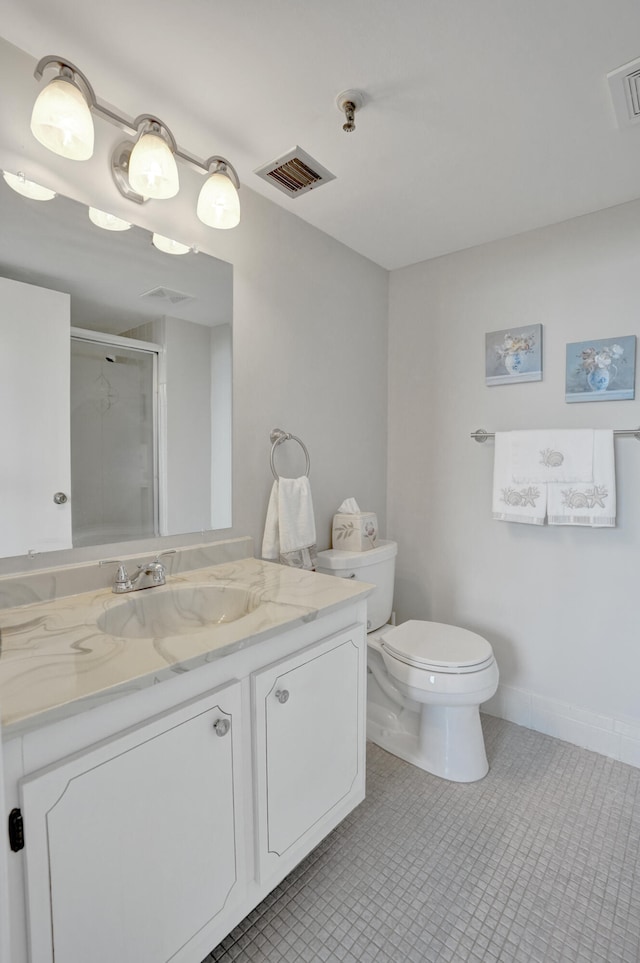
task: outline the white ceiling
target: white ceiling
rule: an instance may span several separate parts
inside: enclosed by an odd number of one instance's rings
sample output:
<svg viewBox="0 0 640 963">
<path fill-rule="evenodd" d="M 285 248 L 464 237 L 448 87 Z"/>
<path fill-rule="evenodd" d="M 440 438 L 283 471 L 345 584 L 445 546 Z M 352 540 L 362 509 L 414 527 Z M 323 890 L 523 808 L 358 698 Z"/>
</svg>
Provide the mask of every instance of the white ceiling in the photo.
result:
<svg viewBox="0 0 640 963">
<path fill-rule="evenodd" d="M 242 183 L 386 268 L 392 269 L 640 197 L 640 125 L 621 130 L 616 125 L 605 74 L 640 56 L 640 3 L 636 0 L 321 0 L 99 0 L 1 0 L 3 36 L 37 58 L 52 53 L 69 59 L 89 76 L 99 99 L 132 116 L 154 112 L 169 125 L 181 147 L 201 158 L 222 153 L 237 167 Z M 337 176 L 328 184 L 292 201 L 252 172 L 298 144 Z M 361 90 L 366 99 L 354 134 L 343 133 L 335 98 L 346 87 Z"/>
</svg>

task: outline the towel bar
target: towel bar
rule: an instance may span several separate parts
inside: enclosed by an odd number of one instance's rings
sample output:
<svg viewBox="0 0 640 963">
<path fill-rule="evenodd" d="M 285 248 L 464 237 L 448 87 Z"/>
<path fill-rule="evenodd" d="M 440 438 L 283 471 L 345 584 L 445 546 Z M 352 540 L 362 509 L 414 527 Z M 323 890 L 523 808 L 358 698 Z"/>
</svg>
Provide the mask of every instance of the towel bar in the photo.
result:
<svg viewBox="0 0 640 963">
<path fill-rule="evenodd" d="M 300 438 L 279 428 L 273 428 L 270 434 L 270 438 L 272 445 L 270 456 L 270 463 L 272 472 L 275 479 L 279 480 L 280 477 L 276 470 L 274 459 L 275 451 L 278 445 L 285 441 L 291 440 L 297 442 L 301 447 L 304 453 L 306 461 L 305 474 L 308 478 L 310 470 L 310 459 L 308 451 L 305 445 Z"/>
<path fill-rule="evenodd" d="M 470 433 L 470 437 L 474 439 L 479 443 L 483 443 L 487 441 L 487 439 L 495 437 L 495 432 L 488 432 L 483 429 L 476 429 L 475 431 Z M 638 440 L 640 440 L 640 427 L 635 429 L 617 429 L 613 430 L 614 436 L 627 436 L 632 435 Z"/>
</svg>

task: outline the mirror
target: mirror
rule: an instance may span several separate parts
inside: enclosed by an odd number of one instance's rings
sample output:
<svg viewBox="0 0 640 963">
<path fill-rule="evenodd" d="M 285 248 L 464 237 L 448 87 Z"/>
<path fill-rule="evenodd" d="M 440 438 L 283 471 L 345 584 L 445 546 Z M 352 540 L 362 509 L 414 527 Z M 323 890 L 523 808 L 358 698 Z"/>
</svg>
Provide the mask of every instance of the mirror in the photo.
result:
<svg viewBox="0 0 640 963">
<path fill-rule="evenodd" d="M 231 527 L 231 367 L 232 265 L 193 251 L 177 257 L 154 248 L 149 231 L 133 226 L 127 231 L 104 230 L 90 221 L 86 206 L 59 195 L 47 202 L 22 198 L 0 178 L 0 405 L 11 414 L 0 431 L 0 440 L 13 468 L 0 483 L 0 557 L 164 535 L 184 534 Z"/>
</svg>

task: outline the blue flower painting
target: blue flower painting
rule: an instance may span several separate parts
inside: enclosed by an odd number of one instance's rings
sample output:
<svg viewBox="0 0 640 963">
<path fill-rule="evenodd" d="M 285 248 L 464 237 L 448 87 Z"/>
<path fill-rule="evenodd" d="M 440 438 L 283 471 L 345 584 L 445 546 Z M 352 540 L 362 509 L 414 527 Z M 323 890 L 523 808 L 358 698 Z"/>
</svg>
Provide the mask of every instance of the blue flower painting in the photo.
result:
<svg viewBox="0 0 640 963">
<path fill-rule="evenodd" d="M 566 403 L 615 400 L 633 400 L 635 392 L 635 361 L 636 339 L 635 335 L 615 338 L 593 340 L 567 344 L 566 353 L 566 380 L 565 399 Z"/>
<path fill-rule="evenodd" d="M 487 333 L 485 337 L 485 364 L 486 382 L 487 386 L 542 380 L 542 324 L 533 324 Z"/>
</svg>

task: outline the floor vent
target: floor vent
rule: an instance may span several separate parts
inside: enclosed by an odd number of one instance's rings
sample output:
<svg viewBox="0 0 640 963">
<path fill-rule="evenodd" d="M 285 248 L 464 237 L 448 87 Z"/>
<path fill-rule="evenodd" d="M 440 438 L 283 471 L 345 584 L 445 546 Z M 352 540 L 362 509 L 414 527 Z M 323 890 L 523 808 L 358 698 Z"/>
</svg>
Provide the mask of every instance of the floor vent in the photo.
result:
<svg viewBox="0 0 640 963">
<path fill-rule="evenodd" d="M 311 190 L 316 189 L 331 180 L 335 179 L 335 175 L 330 172 L 298 146 L 270 163 L 262 166 L 253 172 L 260 177 L 290 197 L 297 197 Z"/>
<path fill-rule="evenodd" d="M 640 122 L 640 58 L 607 74 L 611 95 L 619 126 L 624 127 Z"/>
<path fill-rule="evenodd" d="M 189 302 L 195 300 L 193 296 L 163 287 L 158 287 L 144 293 L 139 297 L 152 299 L 160 301 L 166 301 L 172 304 L 177 304 Z"/>
</svg>

